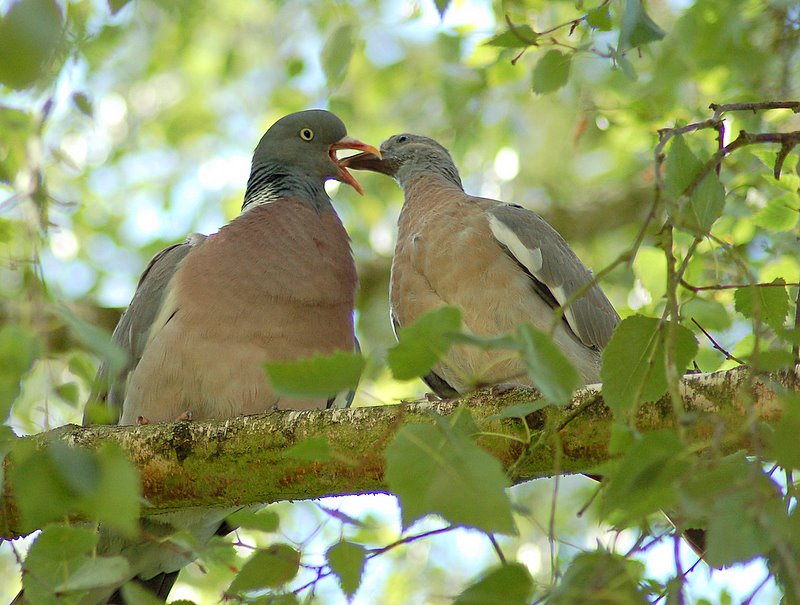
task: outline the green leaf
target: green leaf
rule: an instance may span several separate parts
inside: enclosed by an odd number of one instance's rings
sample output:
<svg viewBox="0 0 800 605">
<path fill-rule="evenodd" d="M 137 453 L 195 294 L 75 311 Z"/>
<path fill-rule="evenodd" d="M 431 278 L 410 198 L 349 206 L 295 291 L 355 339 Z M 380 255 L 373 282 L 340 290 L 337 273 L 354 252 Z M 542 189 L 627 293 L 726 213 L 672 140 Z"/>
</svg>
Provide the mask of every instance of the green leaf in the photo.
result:
<svg viewBox="0 0 800 605">
<path fill-rule="evenodd" d="M 547 605 L 572 605 L 580 603 L 597 603 L 627 605 L 646 605 L 651 602 L 647 597 L 646 589 L 641 585 L 644 568 L 642 563 L 617 554 L 597 550 L 579 554 L 572 560 L 561 581 L 550 594 Z"/>
<path fill-rule="evenodd" d="M 96 453 L 99 460 L 100 472 L 100 479 L 95 490 L 83 496 L 77 503 L 77 509 L 89 518 L 97 520 L 127 536 L 134 536 L 138 531 L 138 522 L 140 511 L 141 490 L 138 472 L 120 446 L 114 443 L 104 444 Z"/>
<path fill-rule="evenodd" d="M 98 457 L 88 450 L 80 448 L 71 447 L 57 440 L 52 442 L 46 450 L 51 463 L 69 489 L 76 494 L 82 496 L 90 494 L 96 490 L 100 480 L 100 465 Z"/>
<path fill-rule="evenodd" d="M 318 461 L 327 461 L 331 459 L 331 449 L 327 439 L 320 437 L 306 439 L 299 442 L 284 452 L 285 457 L 309 462 Z"/>
<path fill-rule="evenodd" d="M 228 516 L 227 520 L 230 525 L 270 533 L 278 531 L 280 523 L 280 519 L 278 514 L 272 511 L 267 511 L 263 510 L 258 512 L 247 509 L 241 509 Z"/>
<path fill-rule="evenodd" d="M 38 120 L 32 113 L 6 107 L 0 106 L 0 131 L 3 135 L 0 139 L 0 182 L 13 183 L 20 170 L 28 168 L 29 159 L 28 155 L 32 138 L 36 136 Z M 26 232 L 21 222 L 4 219 L 5 225 L 4 229 L 11 226 L 7 241 L 11 241 L 11 236 Z M 0 41 L 0 47 L 4 43 Z M 0 65 L 0 70 L 4 69 Z"/>
<path fill-rule="evenodd" d="M 326 558 L 331 569 L 338 578 L 343 592 L 350 598 L 354 595 L 360 585 L 366 559 L 366 551 L 363 546 L 349 542 L 342 541 L 329 548 L 326 554 Z"/>
<path fill-rule="evenodd" d="M 453 333 L 448 336 L 448 340 L 453 344 L 465 344 L 479 348 L 483 350 L 490 350 L 503 349 L 521 351 L 520 343 L 512 336 L 507 334 L 491 336 L 480 336 L 473 334 L 460 332 L 458 333 Z"/>
<path fill-rule="evenodd" d="M 286 70 L 288 78 L 293 78 L 297 76 L 302 73 L 305 69 L 305 62 L 300 58 L 295 57 L 288 60 L 286 64 Z"/>
<path fill-rule="evenodd" d="M 710 508 L 707 532 L 707 548 L 706 557 L 708 564 L 719 568 L 741 562 L 746 562 L 759 555 L 766 554 L 772 547 L 774 538 L 765 529 L 771 518 L 783 517 L 783 509 L 774 489 L 770 489 L 769 482 L 764 477 L 749 473 L 743 476 L 750 479 L 749 484 L 729 493 L 718 492 Z"/>
<path fill-rule="evenodd" d="M 681 307 L 681 313 L 682 317 L 690 319 L 694 318 L 705 330 L 724 330 L 731 326 L 732 320 L 728 310 L 722 303 L 714 300 L 708 300 L 700 298 L 695 298 L 690 300 Z"/>
<path fill-rule="evenodd" d="M 103 587 L 118 586 L 130 578 L 131 574 L 128 560 L 120 555 L 112 557 L 96 557 L 88 560 L 54 588 L 59 592 L 80 591 Z"/>
<path fill-rule="evenodd" d="M 796 227 L 800 213 L 798 199 L 799 195 L 795 192 L 787 192 L 768 201 L 765 207 L 761 208 L 756 214 L 753 219 L 756 225 L 771 231 L 786 231 Z"/>
<path fill-rule="evenodd" d="M 126 535 L 134 535 L 138 528 L 140 492 L 138 475 L 132 464 L 117 445 L 109 443 L 96 452 L 85 450 L 55 441 L 38 451 L 20 442 L 12 453 L 15 462 L 10 473 L 20 513 L 22 527 L 27 531 L 31 531 L 49 522 L 59 520 L 71 514 L 78 514 L 104 523 Z"/>
<path fill-rule="evenodd" d="M 709 231 L 716 220 L 721 216 L 725 203 L 725 191 L 715 172 L 711 171 L 700 183 L 691 196 L 682 213 L 682 222 L 693 228 L 705 233 Z"/>
<path fill-rule="evenodd" d="M 9 473 L 9 477 L 12 483 L 20 517 L 20 526 L 24 534 L 28 533 L 50 522 L 57 521 L 65 517 L 74 503 L 75 496 L 65 483 L 59 471 L 55 468 L 47 451 L 38 451 L 25 442 L 19 442 L 11 453 L 13 464 Z"/>
<path fill-rule="evenodd" d="M 522 356 L 534 385 L 542 394 L 547 401 L 559 405 L 566 405 L 570 400 L 575 390 L 581 386 L 583 382 L 578 372 L 570 362 L 563 354 L 548 335 L 534 328 L 529 324 L 524 324 L 519 326 L 517 333 L 522 345 Z"/>
<path fill-rule="evenodd" d="M 75 337 L 89 349 L 107 362 L 110 376 L 115 376 L 120 372 L 127 362 L 127 355 L 121 348 L 112 342 L 110 334 L 79 317 L 66 306 L 62 304 L 56 307 L 56 312 Z"/>
<path fill-rule="evenodd" d="M 586 15 L 587 24 L 594 29 L 602 31 L 610 31 L 612 28 L 612 22 L 609 8 L 606 4 L 590 10 L 589 10 Z"/>
<path fill-rule="evenodd" d="M 673 211 L 676 221 L 680 225 L 703 233 L 708 232 L 713 224 L 721 215 L 724 208 L 725 191 L 714 171 L 709 172 L 690 194 L 688 200 L 682 199 L 687 189 L 694 181 L 703 168 L 703 164 L 689 148 L 682 135 L 676 135 L 671 142 L 665 163 L 665 184 L 667 192 L 678 204 Z"/>
<path fill-rule="evenodd" d="M 21 325 L 8 323 L 0 327 L 0 419 L 5 420 L 8 416 L 13 403 L 19 395 L 23 376 L 30 370 L 39 354 L 40 348 L 40 342 L 36 336 Z"/>
<path fill-rule="evenodd" d="M 262 597 L 245 601 L 250 605 L 300 605 L 299 597 L 292 592 L 279 594 L 273 593 L 268 593 L 263 596 Z M 180 603 L 172 602 L 168 605 L 180 605 Z"/>
<path fill-rule="evenodd" d="M 127 5 L 131 0 L 108 0 L 108 4 L 112 15 L 115 15 Z"/>
<path fill-rule="evenodd" d="M 329 89 L 335 89 L 343 82 L 355 47 L 355 27 L 350 24 L 345 24 L 336 28 L 328 38 L 322 50 L 321 63 Z"/>
<path fill-rule="evenodd" d="M 774 371 L 782 369 L 791 369 L 795 364 L 795 357 L 792 352 L 785 350 L 776 350 L 760 350 L 757 355 L 751 355 L 745 356 L 744 360 L 751 366 L 754 371 L 762 372 L 765 371 Z"/>
<path fill-rule="evenodd" d="M 760 317 L 761 321 L 776 331 L 781 331 L 789 309 L 789 298 L 785 286 L 778 286 L 749 286 L 736 289 L 734 296 L 734 304 L 737 311 L 749 319 Z M 783 279 L 777 278 L 770 283 L 777 284 L 785 284 Z"/>
<path fill-rule="evenodd" d="M 413 424 L 402 427 L 384 453 L 387 463 L 385 477 L 388 487 L 400 500 L 403 526 L 407 527 L 416 520 L 428 514 L 439 514 L 452 523 L 480 529 L 484 531 L 511 534 L 516 532 L 511 512 L 511 505 L 506 489 L 510 485 L 499 461 L 477 446 L 470 437 L 454 427 L 466 424 L 457 418 L 461 414 L 468 415 L 467 425 L 473 423 L 467 409 L 462 407 L 449 418 L 434 425 Z"/>
<path fill-rule="evenodd" d="M 59 397 L 72 407 L 77 408 L 81 402 L 80 401 L 81 394 L 78 384 L 74 382 L 66 382 L 55 387 L 55 390 Z"/>
<path fill-rule="evenodd" d="M 487 417 L 487 420 L 496 420 L 508 418 L 524 418 L 530 414 L 545 408 L 552 404 L 542 401 L 535 401 L 518 404 L 507 407 L 497 414 Z"/>
<path fill-rule="evenodd" d="M 535 93 L 540 94 L 546 94 L 557 90 L 564 86 L 568 82 L 573 54 L 566 54 L 556 50 L 549 50 L 538 61 L 533 71 L 532 78 L 532 88 Z"/>
<path fill-rule="evenodd" d="M 124 601 L 126 605 L 164 605 L 164 601 L 160 599 L 152 592 L 137 582 L 131 581 L 122 586 L 121 591 Z M 171 601 L 171 605 L 179 605 L 187 601 Z"/>
<path fill-rule="evenodd" d="M 355 389 L 365 365 L 365 360 L 360 354 L 338 351 L 330 355 L 316 355 L 312 358 L 291 362 L 277 362 L 265 364 L 265 369 L 272 387 L 277 394 L 293 397 L 312 397 L 333 396 L 340 392 Z"/>
<path fill-rule="evenodd" d="M 0 217 L 0 244 L 5 244 L 11 241 L 15 232 L 21 228 L 17 222 L 4 218 Z"/>
<path fill-rule="evenodd" d="M 528 605 L 533 591 L 533 581 L 527 567 L 520 563 L 513 562 L 494 569 L 485 574 L 482 579 L 467 588 L 454 600 L 453 605 L 496 605 L 500 603 L 504 605 Z"/>
<path fill-rule="evenodd" d="M 635 82 L 638 78 L 638 74 L 633 64 L 628 57 L 621 53 L 618 52 L 613 55 L 617 66 L 621 69 L 623 73 L 630 81 Z"/>
<path fill-rule="evenodd" d="M 449 6 L 451 0 L 434 0 L 437 10 L 439 14 L 440 18 L 443 18 L 444 14 Z"/>
<path fill-rule="evenodd" d="M 239 573 L 234 579 L 227 592 L 235 594 L 269 588 L 277 588 L 292 580 L 298 573 L 300 561 L 300 553 L 287 544 L 274 544 L 267 548 L 256 551 L 247 561 Z"/>
<path fill-rule="evenodd" d="M 93 117 L 93 107 L 91 101 L 85 93 L 77 92 L 72 94 L 72 100 L 73 102 L 80 112 L 89 117 Z"/>
<path fill-rule="evenodd" d="M 388 351 L 387 360 L 394 377 L 399 380 L 408 380 L 426 375 L 448 350 L 451 344 L 450 335 L 458 332 L 461 326 L 461 311 L 455 307 L 442 307 L 424 314 L 410 326 L 401 327 L 398 331 L 398 343 Z"/>
<path fill-rule="evenodd" d="M 786 470 L 800 469 L 800 449 L 797 445 L 798 435 L 800 435 L 800 396 L 792 393 L 785 393 L 780 398 L 783 405 L 783 413 L 780 420 L 774 427 L 773 431 L 767 434 L 768 445 L 767 452 L 767 459 L 773 459 Z"/>
<path fill-rule="evenodd" d="M 639 404 L 659 399 L 667 391 L 664 340 L 668 326 L 659 331 L 659 319 L 636 315 L 623 320 L 614 332 L 608 345 L 603 352 L 603 363 L 601 371 L 603 397 L 618 419 L 636 411 Z M 697 352 L 698 346 L 691 330 L 676 324 L 676 362 L 679 375 L 683 373 Z"/>
<path fill-rule="evenodd" d="M 611 427 L 611 434 L 608 443 L 608 452 L 613 455 L 622 454 L 630 448 L 639 436 L 638 431 L 633 427 L 619 423 L 614 423 Z"/>
<path fill-rule="evenodd" d="M 705 558 L 711 566 L 720 567 L 748 560 L 757 555 L 766 553 L 776 538 L 782 542 L 789 529 L 778 486 L 766 473 L 761 461 L 749 461 L 742 451 L 723 458 L 711 460 L 707 466 L 694 465 L 691 471 L 684 476 L 685 485 L 681 490 L 681 506 L 687 514 L 696 518 L 707 530 L 707 548 Z M 767 526 L 775 522 L 772 530 Z"/>
<path fill-rule="evenodd" d="M 39 81 L 49 80 L 55 74 L 52 64 L 64 40 L 63 16 L 58 3 L 53 0 L 21 0 L 12 4 L 5 15 L 0 17 L 0 58 L 0 83 L 15 89 L 26 89 Z"/>
<path fill-rule="evenodd" d="M 702 167 L 702 163 L 698 160 L 688 146 L 683 136 L 679 134 L 673 137 L 665 161 L 665 187 L 667 192 L 672 198 L 677 199 L 684 193 Z"/>
<path fill-rule="evenodd" d="M 53 525 L 44 528 L 31 547 L 25 560 L 26 573 L 22 577 L 27 602 L 47 605 L 59 603 L 53 596 L 55 586 L 89 561 L 91 553 L 97 544 L 99 533 L 93 528 Z"/>
<path fill-rule="evenodd" d="M 667 274 L 667 268 L 665 256 L 663 250 L 648 246 L 642 246 L 635 258 L 633 262 L 633 267 L 637 277 L 654 300 L 664 296 L 666 290 Z"/>
<path fill-rule="evenodd" d="M 529 25 L 521 25 L 509 29 L 491 38 L 484 43 L 487 45 L 504 48 L 524 48 L 536 44 L 538 39 L 538 35 Z"/>
<path fill-rule="evenodd" d="M 618 50 L 622 51 L 631 48 L 642 46 L 661 39 L 665 36 L 665 32 L 653 21 L 645 11 L 641 0 L 626 0 L 618 45 Z"/>
<path fill-rule="evenodd" d="M 661 430 L 646 434 L 633 442 L 608 478 L 608 483 L 604 495 L 604 507 L 612 516 L 614 522 L 623 524 L 634 523 L 639 519 L 662 508 L 667 508 L 674 504 L 677 498 L 677 492 L 673 484 L 674 480 L 684 472 L 688 465 L 683 444 L 672 430 Z"/>
</svg>

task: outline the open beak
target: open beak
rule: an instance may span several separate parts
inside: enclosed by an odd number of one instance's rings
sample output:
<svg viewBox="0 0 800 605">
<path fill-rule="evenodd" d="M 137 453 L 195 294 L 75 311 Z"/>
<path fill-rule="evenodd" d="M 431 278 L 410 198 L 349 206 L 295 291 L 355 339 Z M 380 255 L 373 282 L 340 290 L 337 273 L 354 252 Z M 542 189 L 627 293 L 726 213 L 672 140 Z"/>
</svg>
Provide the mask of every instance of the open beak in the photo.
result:
<svg viewBox="0 0 800 605">
<path fill-rule="evenodd" d="M 366 170 L 381 173 L 389 176 L 394 177 L 398 167 L 398 163 L 394 160 L 387 157 L 375 154 L 369 151 L 361 153 L 342 159 L 341 164 L 342 168 L 349 168 L 357 170 Z"/>
<path fill-rule="evenodd" d="M 337 167 L 338 174 L 337 177 L 340 181 L 348 184 L 354 188 L 359 194 L 363 195 L 363 190 L 359 184 L 351 174 L 347 171 L 346 166 L 347 158 L 339 160 L 336 155 L 336 151 L 340 149 L 347 149 L 364 152 L 363 154 L 380 157 L 380 151 L 374 147 L 349 136 L 345 136 L 331 146 L 329 150 L 329 154 L 333 162 Z"/>
</svg>

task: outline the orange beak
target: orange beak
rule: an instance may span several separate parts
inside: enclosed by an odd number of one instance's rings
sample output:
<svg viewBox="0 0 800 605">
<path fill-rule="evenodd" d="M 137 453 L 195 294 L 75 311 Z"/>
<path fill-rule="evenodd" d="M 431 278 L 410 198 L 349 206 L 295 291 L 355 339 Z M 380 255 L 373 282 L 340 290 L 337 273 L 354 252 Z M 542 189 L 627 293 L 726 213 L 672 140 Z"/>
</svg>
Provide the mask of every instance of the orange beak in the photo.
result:
<svg viewBox="0 0 800 605">
<path fill-rule="evenodd" d="M 337 166 L 338 174 L 337 178 L 342 182 L 352 186 L 359 194 L 363 195 L 363 190 L 360 185 L 355 179 L 340 162 L 336 155 L 336 151 L 340 149 L 346 149 L 370 153 L 380 158 L 380 151 L 374 147 L 349 136 L 345 136 L 331 146 L 329 152 L 332 161 Z"/>
</svg>

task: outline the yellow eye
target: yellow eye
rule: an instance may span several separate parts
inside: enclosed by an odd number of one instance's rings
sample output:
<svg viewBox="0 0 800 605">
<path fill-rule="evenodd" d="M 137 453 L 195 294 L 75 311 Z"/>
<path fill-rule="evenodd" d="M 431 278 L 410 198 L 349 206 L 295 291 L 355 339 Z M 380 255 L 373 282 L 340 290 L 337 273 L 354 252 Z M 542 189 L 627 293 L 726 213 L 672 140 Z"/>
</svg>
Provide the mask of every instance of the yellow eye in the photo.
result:
<svg viewBox="0 0 800 605">
<path fill-rule="evenodd" d="M 309 128 L 302 128 L 299 133 L 300 138 L 306 141 L 311 141 L 314 137 L 314 132 Z"/>
</svg>

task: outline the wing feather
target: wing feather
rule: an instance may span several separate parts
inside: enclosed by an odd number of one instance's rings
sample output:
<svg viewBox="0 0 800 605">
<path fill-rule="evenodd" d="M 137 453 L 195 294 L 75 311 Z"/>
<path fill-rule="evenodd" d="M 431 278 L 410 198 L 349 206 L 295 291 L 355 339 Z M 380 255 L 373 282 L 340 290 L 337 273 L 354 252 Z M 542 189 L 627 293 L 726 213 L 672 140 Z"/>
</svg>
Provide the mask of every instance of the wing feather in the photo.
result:
<svg viewBox="0 0 800 605">
<path fill-rule="evenodd" d="M 535 282 L 538 289 L 545 288 L 549 294 L 542 297 L 552 306 L 553 299 L 560 305 L 567 301 L 575 292 L 593 279 L 591 272 L 580 260 L 559 233 L 537 214 L 520 206 L 476 197 L 482 204 L 488 204 L 487 212 L 492 233 L 508 254 L 526 270 Z M 599 286 L 594 283 L 585 294 L 570 305 L 565 311 L 565 319 L 571 329 L 585 345 L 600 350 L 607 344 L 614 328 L 619 322 L 619 316 Z"/>
<path fill-rule="evenodd" d="M 125 389 L 128 376 L 136 367 L 143 354 L 151 328 L 161 314 L 164 298 L 169 282 L 186 256 L 207 238 L 200 234 L 191 234 L 185 242 L 167 247 L 153 257 L 140 277 L 136 290 L 130 304 L 121 317 L 112 335 L 112 342 L 124 351 L 127 357 L 127 362 L 118 376 L 110 376 L 107 362 L 103 362 L 98 371 L 90 399 L 90 403 L 104 403 L 114 411 L 116 418 L 120 415 L 125 396 Z M 83 422 L 88 423 L 91 406 L 87 406 Z"/>
</svg>

